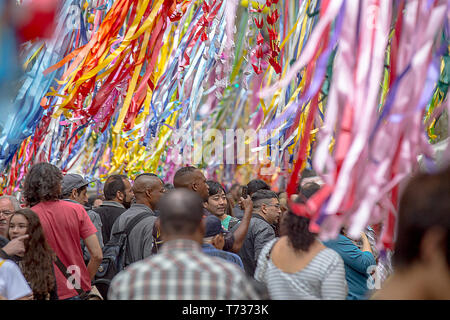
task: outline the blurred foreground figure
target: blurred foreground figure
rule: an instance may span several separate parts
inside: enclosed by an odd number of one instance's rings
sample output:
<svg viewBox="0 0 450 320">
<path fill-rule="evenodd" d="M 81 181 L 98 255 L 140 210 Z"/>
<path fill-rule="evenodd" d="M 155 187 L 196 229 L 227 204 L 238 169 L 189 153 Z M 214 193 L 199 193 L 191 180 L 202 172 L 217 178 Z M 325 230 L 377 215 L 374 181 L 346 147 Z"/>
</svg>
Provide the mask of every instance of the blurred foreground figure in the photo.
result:
<svg viewBox="0 0 450 320">
<path fill-rule="evenodd" d="M 405 299 L 409 300 L 416 299 L 433 299 L 446 300 L 450 299 L 450 178 L 450 166 L 445 170 L 436 174 L 419 174 L 410 181 L 403 194 L 400 203 L 396 246 L 393 258 L 394 274 L 385 283 L 383 288 L 372 297 L 376 299 Z"/>
<path fill-rule="evenodd" d="M 205 232 L 205 224 L 203 220 L 203 201 L 198 194 L 189 190 L 182 189 L 172 191 L 164 195 L 159 203 L 161 232 L 165 242 L 157 254 L 131 265 L 115 277 L 110 285 L 109 300 L 236 300 L 260 299 L 251 284 L 239 267 L 234 264 L 218 258 L 209 256 L 202 252 L 201 246 Z"/>
</svg>

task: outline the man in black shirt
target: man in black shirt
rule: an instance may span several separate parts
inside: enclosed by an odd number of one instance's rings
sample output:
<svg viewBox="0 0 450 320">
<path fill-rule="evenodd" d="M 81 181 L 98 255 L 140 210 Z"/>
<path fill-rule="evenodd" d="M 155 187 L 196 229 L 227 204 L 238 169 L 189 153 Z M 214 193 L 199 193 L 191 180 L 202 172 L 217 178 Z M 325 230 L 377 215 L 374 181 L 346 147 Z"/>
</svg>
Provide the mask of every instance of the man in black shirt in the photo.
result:
<svg viewBox="0 0 450 320">
<path fill-rule="evenodd" d="M 100 207 L 92 209 L 99 214 L 102 222 L 102 231 L 103 241 L 105 245 L 110 240 L 112 227 L 117 218 L 130 207 L 133 196 L 130 180 L 124 175 L 110 175 L 105 183 L 103 191 L 105 199 Z"/>
</svg>

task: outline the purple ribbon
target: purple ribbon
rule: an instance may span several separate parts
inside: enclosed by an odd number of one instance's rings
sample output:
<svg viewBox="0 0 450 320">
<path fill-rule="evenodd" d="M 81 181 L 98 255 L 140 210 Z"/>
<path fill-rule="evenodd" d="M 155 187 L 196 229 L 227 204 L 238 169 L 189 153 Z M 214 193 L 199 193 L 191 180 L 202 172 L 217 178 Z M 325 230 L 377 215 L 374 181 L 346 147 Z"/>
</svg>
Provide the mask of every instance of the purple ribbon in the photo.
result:
<svg viewBox="0 0 450 320">
<path fill-rule="evenodd" d="M 306 102 L 311 100 L 317 93 L 320 89 L 326 74 L 328 62 L 331 53 L 336 45 L 341 32 L 343 22 L 345 13 L 346 1 L 344 1 L 341 7 L 338 15 L 336 19 L 336 27 L 329 44 L 323 54 L 319 57 L 314 77 L 307 91 L 300 98 L 297 102 L 292 104 L 284 113 L 270 123 L 264 128 L 270 131 L 280 126 L 282 122 L 286 121 L 296 110 L 299 111 L 298 107 L 302 106 Z"/>
</svg>

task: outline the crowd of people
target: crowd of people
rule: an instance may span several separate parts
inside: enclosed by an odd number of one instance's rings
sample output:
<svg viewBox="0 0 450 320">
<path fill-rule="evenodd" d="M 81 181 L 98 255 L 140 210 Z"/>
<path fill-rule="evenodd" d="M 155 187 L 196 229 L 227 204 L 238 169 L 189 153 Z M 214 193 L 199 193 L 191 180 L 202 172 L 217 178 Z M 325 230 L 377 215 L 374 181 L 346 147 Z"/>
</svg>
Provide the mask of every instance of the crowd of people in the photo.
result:
<svg viewBox="0 0 450 320">
<path fill-rule="evenodd" d="M 179 168 L 171 183 L 166 183 L 154 173 L 142 173 L 132 181 L 125 175 L 111 175 L 105 181 L 102 195 L 87 196 L 89 181 L 76 174 L 63 175 L 60 169 L 50 163 L 37 163 L 30 168 L 23 185 L 23 203 L 11 195 L 0 196 L 0 299 L 43 300 L 80 300 L 93 299 L 126 300 L 181 300 L 340 299 L 450 299 L 450 168 L 434 174 L 421 173 L 413 177 L 403 192 L 399 206 L 396 242 L 391 261 L 391 252 L 378 252 L 376 244 L 380 237 L 379 226 L 368 226 L 358 239 L 350 239 L 344 227 L 336 239 L 322 242 L 317 234 L 311 232 L 309 219 L 291 209 L 292 204 L 305 204 L 320 188 L 320 178 L 304 174 L 296 193 L 289 200 L 285 192 L 274 192 L 266 182 L 255 178 L 246 185 L 233 184 L 228 191 L 219 181 L 207 180 L 200 169 L 190 166 Z"/>
</svg>

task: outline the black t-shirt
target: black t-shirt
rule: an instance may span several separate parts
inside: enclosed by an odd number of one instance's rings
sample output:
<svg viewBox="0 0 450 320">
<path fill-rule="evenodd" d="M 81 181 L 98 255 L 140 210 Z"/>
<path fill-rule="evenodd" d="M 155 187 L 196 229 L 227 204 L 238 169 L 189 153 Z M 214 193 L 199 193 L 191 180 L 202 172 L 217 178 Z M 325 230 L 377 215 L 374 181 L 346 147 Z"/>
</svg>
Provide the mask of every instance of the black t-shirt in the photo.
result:
<svg viewBox="0 0 450 320">
<path fill-rule="evenodd" d="M 0 248 L 2 248 L 8 244 L 9 242 L 9 240 L 1 236 L 0 237 Z"/>
<path fill-rule="evenodd" d="M 110 239 L 112 227 L 117 218 L 124 212 L 128 209 L 116 206 L 103 205 L 99 207 L 92 210 L 98 213 L 101 219 L 102 223 L 102 228 L 103 244 L 107 244 Z"/>
</svg>

